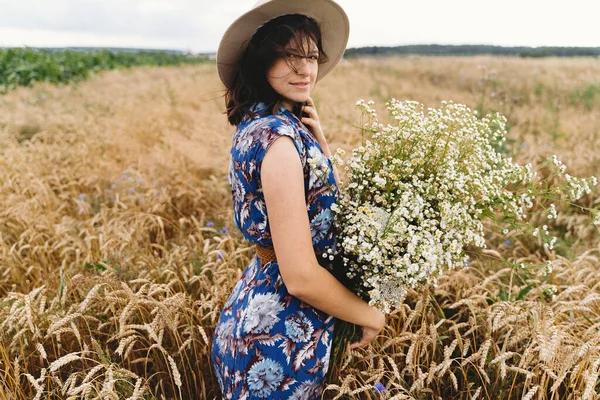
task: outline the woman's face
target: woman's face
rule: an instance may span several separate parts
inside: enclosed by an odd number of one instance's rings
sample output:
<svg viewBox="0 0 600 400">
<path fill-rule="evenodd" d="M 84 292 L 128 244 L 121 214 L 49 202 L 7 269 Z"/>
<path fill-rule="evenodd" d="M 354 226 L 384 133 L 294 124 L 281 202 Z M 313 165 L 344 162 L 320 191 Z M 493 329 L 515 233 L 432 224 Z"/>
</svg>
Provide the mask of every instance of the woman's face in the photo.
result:
<svg viewBox="0 0 600 400">
<path fill-rule="evenodd" d="M 309 40 L 303 52 L 292 46 L 294 42 L 293 39 L 286 47 L 286 56 L 278 58 L 266 71 L 266 78 L 268 82 L 275 91 L 283 97 L 283 104 L 287 109 L 292 110 L 292 102 L 306 102 L 316 82 L 318 71 L 318 58 L 319 54 L 318 49 L 313 40 Z M 296 72 L 291 68 L 289 64 L 295 67 Z M 308 54 L 306 57 L 302 54 Z"/>
</svg>

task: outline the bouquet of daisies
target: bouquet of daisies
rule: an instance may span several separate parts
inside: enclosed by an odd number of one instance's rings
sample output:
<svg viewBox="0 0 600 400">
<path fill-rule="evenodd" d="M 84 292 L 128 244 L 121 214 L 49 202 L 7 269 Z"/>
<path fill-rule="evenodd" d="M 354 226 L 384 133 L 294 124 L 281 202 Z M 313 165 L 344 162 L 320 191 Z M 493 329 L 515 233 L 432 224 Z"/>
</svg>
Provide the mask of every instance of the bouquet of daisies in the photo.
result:
<svg viewBox="0 0 600 400">
<path fill-rule="evenodd" d="M 339 201 L 334 206 L 337 245 L 328 251 L 334 268 L 341 269 L 352 290 L 386 313 L 402 304 L 408 288 L 417 289 L 425 284 L 434 284 L 445 271 L 468 264 L 467 246 L 486 247 L 482 220 L 501 210 L 516 221 L 525 221 L 527 209 L 533 206 L 532 184 L 536 175 L 530 165 L 520 166 L 500 152 L 506 133 L 506 118 L 497 113 L 478 118 L 477 114 L 464 105 L 442 101 L 440 109 L 428 109 L 426 114 L 422 104 L 412 101 L 398 101 L 393 99 L 386 103 L 391 122 L 386 125 L 379 123 L 371 102 L 360 101 L 355 104 L 362 110 L 363 144 L 353 150 L 349 160 L 343 161 L 341 148 L 333 157 L 333 163 L 344 166 L 348 180 L 341 188 Z M 596 178 L 579 179 L 565 175 L 573 198 L 590 192 L 590 186 L 596 184 Z M 553 161 L 565 173 L 559 161 Z"/>
</svg>

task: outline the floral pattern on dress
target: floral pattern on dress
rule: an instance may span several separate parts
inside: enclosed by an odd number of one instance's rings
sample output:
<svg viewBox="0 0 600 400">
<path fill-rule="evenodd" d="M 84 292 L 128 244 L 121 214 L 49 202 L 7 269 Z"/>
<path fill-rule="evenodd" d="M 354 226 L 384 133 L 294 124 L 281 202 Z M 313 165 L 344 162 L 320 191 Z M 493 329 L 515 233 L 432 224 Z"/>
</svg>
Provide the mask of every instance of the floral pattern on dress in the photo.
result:
<svg viewBox="0 0 600 400">
<path fill-rule="evenodd" d="M 223 399 L 301 399 L 308 400 L 320 398 L 325 376 L 328 369 L 334 325 L 334 318 L 289 294 L 280 275 L 278 263 L 274 260 L 261 267 L 259 257 L 255 255 L 236 284 L 224 306 L 215 330 L 211 358 Z M 335 248 L 333 223 L 334 213 L 331 208 L 337 199 L 338 191 L 331 162 L 323 153 L 318 141 L 291 112 L 282 106 L 271 112 L 265 103 L 256 103 L 250 108 L 254 116 L 245 119 L 238 125 L 232 139 L 228 177 L 231 187 L 235 224 L 249 242 L 272 246 L 268 216 L 260 178 L 261 163 L 270 145 L 279 137 L 288 136 L 293 140 L 303 168 L 305 195 L 313 245 L 317 258 L 328 248 Z"/>
</svg>

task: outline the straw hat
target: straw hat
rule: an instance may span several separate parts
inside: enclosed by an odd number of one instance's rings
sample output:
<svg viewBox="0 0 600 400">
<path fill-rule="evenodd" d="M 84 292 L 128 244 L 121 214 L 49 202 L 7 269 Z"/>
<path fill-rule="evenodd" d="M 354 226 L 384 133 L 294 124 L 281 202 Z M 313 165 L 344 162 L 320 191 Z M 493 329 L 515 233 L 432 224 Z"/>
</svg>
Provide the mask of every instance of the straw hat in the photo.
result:
<svg viewBox="0 0 600 400">
<path fill-rule="evenodd" d="M 349 20 L 343 9 L 335 2 L 331 0 L 258 0 L 251 10 L 242 15 L 231 24 L 224 34 L 220 42 L 216 58 L 219 77 L 227 88 L 232 84 L 235 67 L 245 50 L 250 40 L 258 28 L 270 20 L 286 14 L 301 14 L 311 17 L 320 25 L 324 50 L 329 56 L 329 61 L 319 65 L 317 81 L 329 73 L 342 57 L 347 45 L 349 34 Z"/>
</svg>

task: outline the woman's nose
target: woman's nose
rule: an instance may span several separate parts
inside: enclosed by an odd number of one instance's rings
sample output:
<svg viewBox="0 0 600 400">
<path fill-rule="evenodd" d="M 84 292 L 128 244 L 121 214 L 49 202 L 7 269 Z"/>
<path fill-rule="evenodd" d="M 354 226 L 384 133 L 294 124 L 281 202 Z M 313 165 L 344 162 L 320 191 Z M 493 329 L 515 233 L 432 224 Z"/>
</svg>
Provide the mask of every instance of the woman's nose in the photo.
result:
<svg viewBox="0 0 600 400">
<path fill-rule="evenodd" d="M 308 59 L 302 57 L 302 58 L 298 57 L 295 61 L 295 67 L 297 70 L 299 74 L 303 74 L 306 75 L 308 74 L 311 67 L 310 63 L 309 63 Z"/>
</svg>

